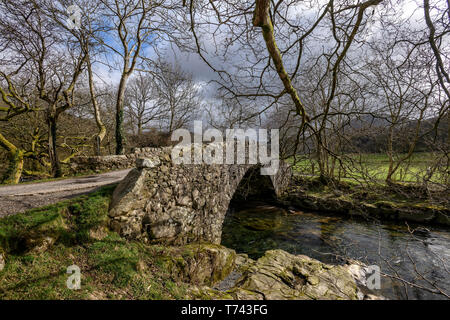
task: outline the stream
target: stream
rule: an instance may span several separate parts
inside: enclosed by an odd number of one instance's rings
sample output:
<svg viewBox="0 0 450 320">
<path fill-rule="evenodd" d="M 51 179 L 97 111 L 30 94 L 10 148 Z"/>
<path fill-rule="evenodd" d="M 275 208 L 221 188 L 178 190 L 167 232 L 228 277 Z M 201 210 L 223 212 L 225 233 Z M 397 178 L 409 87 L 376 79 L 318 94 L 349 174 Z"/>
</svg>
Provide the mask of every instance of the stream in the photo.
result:
<svg viewBox="0 0 450 320">
<path fill-rule="evenodd" d="M 349 258 L 361 261 L 367 265 L 379 265 L 382 274 L 388 274 L 390 277 L 381 276 L 381 289 L 374 291 L 389 299 L 447 299 L 444 295 L 436 294 L 426 290 L 408 285 L 392 277 L 399 277 L 409 282 L 435 291 L 439 289 L 449 295 L 450 291 L 450 230 L 438 227 L 421 226 L 391 223 L 387 222 L 379 223 L 359 218 L 309 212 L 286 210 L 269 204 L 257 202 L 250 202 L 231 206 L 224 222 L 222 238 L 222 244 L 254 259 L 261 257 L 267 250 L 282 249 L 293 254 L 303 254 L 329 264 L 342 264 Z"/>
</svg>

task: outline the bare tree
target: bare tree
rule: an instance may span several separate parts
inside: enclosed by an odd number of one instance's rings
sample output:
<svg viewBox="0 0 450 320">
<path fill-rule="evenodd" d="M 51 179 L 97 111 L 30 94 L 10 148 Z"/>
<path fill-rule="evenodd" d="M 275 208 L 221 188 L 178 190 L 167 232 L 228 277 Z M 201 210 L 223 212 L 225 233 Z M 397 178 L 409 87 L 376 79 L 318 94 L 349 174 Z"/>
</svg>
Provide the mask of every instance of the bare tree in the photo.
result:
<svg viewBox="0 0 450 320">
<path fill-rule="evenodd" d="M 82 73 L 84 64 L 86 60 L 86 53 L 77 46 L 71 46 L 73 34 L 64 32 L 68 30 L 50 18 L 44 3 L 20 1 L 2 1 L 2 11 L 4 18 L 1 23 L 2 33 L 8 46 L 7 54 L 16 58 L 8 61 L 11 67 L 19 65 L 22 72 L 27 72 L 46 111 L 46 118 L 48 129 L 48 154 L 52 168 L 52 175 L 57 177 L 62 174 L 57 148 L 57 122 L 59 115 L 74 105 L 73 95 L 77 81 Z"/>
<path fill-rule="evenodd" d="M 185 72 L 181 69 L 180 65 L 173 65 L 167 62 L 161 61 L 158 64 L 157 71 L 155 72 L 154 83 L 157 93 L 157 106 L 163 113 L 161 120 L 161 128 L 170 134 L 175 130 L 187 125 L 190 121 L 194 120 L 200 109 L 201 102 L 199 89 L 192 79 L 192 75 Z"/>
<path fill-rule="evenodd" d="M 166 110 L 156 103 L 157 97 L 157 91 L 151 75 L 147 73 L 138 72 L 135 77 L 131 79 L 128 87 L 126 91 L 125 103 L 127 116 L 132 125 L 136 135 L 141 135 L 145 126 L 152 122 L 156 123 L 166 112 Z"/>
<path fill-rule="evenodd" d="M 176 2 L 161 0 L 146 1 L 142 0 L 100 0 L 104 7 L 103 11 L 105 26 L 105 31 L 99 40 L 108 53 L 118 59 L 109 66 L 119 65 L 121 77 L 117 91 L 116 108 L 116 127 L 115 131 L 116 139 L 116 153 L 121 155 L 124 151 L 125 138 L 123 126 L 124 114 L 124 105 L 127 83 L 133 72 L 143 65 L 143 61 L 147 64 L 152 64 L 152 60 L 150 56 L 151 51 L 157 51 L 157 47 L 160 41 L 173 38 L 175 34 L 172 21 L 169 18 L 171 14 L 170 12 L 177 7 Z M 105 60 L 109 60 L 108 56 Z"/>
<path fill-rule="evenodd" d="M 19 88 L 18 85 L 13 85 L 11 77 L 19 70 L 17 70 L 11 74 L 0 73 L 4 80 L 4 82 L 0 84 L 1 101 L 3 102 L 0 106 L 0 123 L 7 123 L 12 127 L 12 120 L 17 117 L 23 114 L 32 113 L 38 110 L 38 108 L 29 92 L 26 96 L 24 93 L 26 89 L 23 87 Z M 13 139 L 18 137 L 11 136 L 9 139 L 5 132 L 0 132 L 0 146 L 8 153 L 9 165 L 7 170 L 0 182 L 8 184 L 13 183 L 15 184 L 19 182 L 24 168 L 24 161 L 25 157 L 35 155 L 34 150 L 35 152 L 36 140 L 40 139 L 39 132 L 34 131 L 33 140 L 31 149 L 27 150 L 14 143 Z M 6 83 L 6 88 L 2 87 Z M 25 87 L 27 84 L 25 81 Z"/>
<path fill-rule="evenodd" d="M 94 138 L 94 153 L 99 152 L 102 141 L 106 134 L 106 127 L 103 123 L 97 97 L 93 66 L 101 48 L 98 40 L 101 34 L 104 30 L 104 25 L 100 22 L 102 21 L 101 12 L 101 1 L 77 0 L 76 2 L 64 0 L 52 1 L 42 0 L 39 2 L 35 1 L 35 5 L 41 7 L 48 16 L 63 30 L 72 37 L 71 40 L 73 46 L 78 47 L 83 54 L 89 87 L 90 98 L 94 113 L 94 116 L 98 131 Z M 75 7 L 79 12 L 80 21 L 77 21 L 78 25 L 73 26 L 67 22 L 68 18 L 68 8 Z"/>
</svg>

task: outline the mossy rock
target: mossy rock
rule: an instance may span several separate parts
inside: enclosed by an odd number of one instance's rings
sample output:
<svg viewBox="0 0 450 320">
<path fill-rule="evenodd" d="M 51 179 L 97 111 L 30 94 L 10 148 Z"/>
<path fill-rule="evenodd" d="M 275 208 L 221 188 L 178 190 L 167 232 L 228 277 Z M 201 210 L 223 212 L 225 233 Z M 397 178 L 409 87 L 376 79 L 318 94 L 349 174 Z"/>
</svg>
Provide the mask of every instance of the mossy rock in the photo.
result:
<svg viewBox="0 0 450 320">
<path fill-rule="evenodd" d="M 233 295 L 228 292 L 222 291 L 217 290 L 207 286 L 192 286 L 188 288 L 189 294 L 191 299 L 208 300 L 232 300 L 234 299 Z"/>
<path fill-rule="evenodd" d="M 206 285 L 211 286 L 223 280 L 233 271 L 236 255 L 235 251 L 219 245 L 207 244 L 192 244 L 179 247 L 168 247 L 169 252 L 158 258 L 161 264 L 168 270 L 174 280 L 197 285 Z"/>
<path fill-rule="evenodd" d="M 450 214 L 441 211 L 437 211 L 436 214 L 435 222 L 442 225 L 450 226 Z"/>
<path fill-rule="evenodd" d="M 242 225 L 247 229 L 254 231 L 260 231 L 275 230 L 280 228 L 283 222 L 279 219 L 274 219 L 252 218 L 248 218 L 243 221 Z"/>
<path fill-rule="evenodd" d="M 403 208 L 398 210 L 398 219 L 400 220 L 404 220 L 422 223 L 426 223 L 431 222 L 435 218 L 435 214 L 432 210 L 404 209 Z"/>
<path fill-rule="evenodd" d="M 302 300 L 317 299 L 359 299 L 361 296 L 355 280 L 352 275 L 347 266 L 333 266 L 324 264 L 319 261 L 300 255 L 296 256 L 288 253 L 282 250 L 271 250 L 266 252 L 264 256 L 255 261 L 246 260 L 247 267 L 241 279 L 237 281 L 235 287 L 228 291 L 233 295 L 248 299 L 257 299 L 262 298 L 272 300 L 298 299 Z M 239 268 L 243 270 L 243 264 Z"/>
<path fill-rule="evenodd" d="M 427 202 L 421 202 L 413 205 L 414 208 L 416 208 L 424 210 L 443 211 L 449 211 L 447 208 L 441 205 L 434 204 Z"/>
</svg>

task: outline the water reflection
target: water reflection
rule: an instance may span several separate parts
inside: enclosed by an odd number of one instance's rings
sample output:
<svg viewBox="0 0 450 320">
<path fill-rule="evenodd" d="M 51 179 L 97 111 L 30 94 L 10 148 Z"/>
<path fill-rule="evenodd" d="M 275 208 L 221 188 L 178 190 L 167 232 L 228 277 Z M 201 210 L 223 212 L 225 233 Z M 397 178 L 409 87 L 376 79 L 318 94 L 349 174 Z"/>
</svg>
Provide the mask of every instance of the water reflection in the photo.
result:
<svg viewBox="0 0 450 320">
<path fill-rule="evenodd" d="M 376 264 L 380 266 L 382 272 L 405 280 L 413 284 L 436 291 L 435 285 L 446 293 L 450 293 L 450 234 L 447 230 L 434 227 L 425 229 L 420 227 L 413 235 L 410 231 L 418 226 L 397 225 L 392 223 L 379 224 L 373 221 L 298 211 L 288 212 L 283 209 L 260 203 L 251 203 L 244 206 L 232 208 L 225 219 L 222 238 L 222 244 L 241 253 L 245 253 L 255 259 L 263 255 L 265 251 L 279 248 L 294 254 L 304 254 L 327 263 L 335 264 L 344 263 L 347 258 L 359 260 L 369 265 Z M 445 299 L 445 297 L 419 288 L 412 287 L 388 277 L 383 277 L 380 293 L 391 299 Z"/>
</svg>

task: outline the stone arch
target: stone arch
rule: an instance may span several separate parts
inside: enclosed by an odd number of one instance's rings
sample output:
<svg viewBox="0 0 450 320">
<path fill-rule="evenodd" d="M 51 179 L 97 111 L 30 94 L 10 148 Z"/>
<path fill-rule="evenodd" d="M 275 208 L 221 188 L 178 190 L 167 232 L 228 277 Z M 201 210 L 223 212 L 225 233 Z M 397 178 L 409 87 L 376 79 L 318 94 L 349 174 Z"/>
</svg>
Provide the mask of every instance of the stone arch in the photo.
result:
<svg viewBox="0 0 450 320">
<path fill-rule="evenodd" d="M 249 168 L 245 173 L 242 179 L 240 180 L 236 189 L 231 197 L 231 202 L 245 202 L 253 200 L 259 200 L 263 199 L 269 201 L 276 198 L 276 194 L 275 187 L 273 181 L 270 177 L 271 176 L 261 175 L 260 166 L 256 165 Z"/>
<path fill-rule="evenodd" d="M 220 243 L 223 223 L 230 201 L 245 174 L 257 165 L 244 164 L 240 165 L 174 164 L 171 160 L 171 148 L 158 149 L 154 156 L 137 160 L 136 166 L 118 186 L 114 192 L 109 211 L 110 220 L 110 227 L 126 238 L 141 240 L 145 242 L 161 242 L 171 244 L 183 244 L 193 242 L 201 242 Z M 280 195 L 288 185 L 291 177 L 290 168 L 282 162 L 276 175 L 270 176 L 276 195 Z"/>
</svg>

